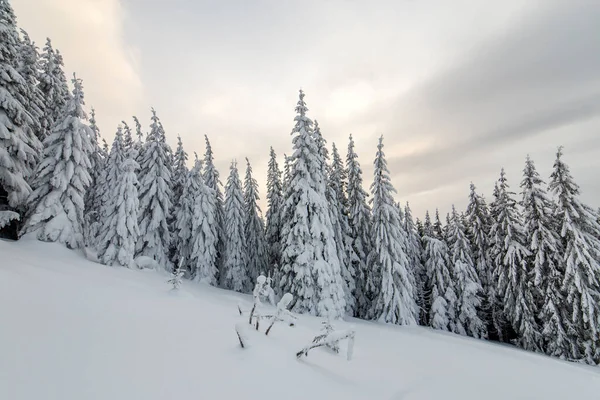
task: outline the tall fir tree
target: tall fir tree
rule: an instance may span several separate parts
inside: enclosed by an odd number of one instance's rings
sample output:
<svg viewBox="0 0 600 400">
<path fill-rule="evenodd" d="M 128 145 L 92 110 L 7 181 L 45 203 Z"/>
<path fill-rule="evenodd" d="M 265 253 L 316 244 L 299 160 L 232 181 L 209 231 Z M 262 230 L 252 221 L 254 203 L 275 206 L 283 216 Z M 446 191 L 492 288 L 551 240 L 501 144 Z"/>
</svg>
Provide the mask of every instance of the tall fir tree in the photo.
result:
<svg viewBox="0 0 600 400">
<path fill-rule="evenodd" d="M 93 135 L 89 126 L 82 121 L 88 118 L 83 110 L 84 95 L 81 81 L 74 76 L 72 81 L 74 86 L 73 95 L 63 109 L 62 113 L 55 123 L 51 133 L 44 141 L 44 149 L 43 158 L 36 171 L 36 177 L 33 183 L 34 190 L 29 198 L 30 214 L 26 227 L 26 232 L 36 232 L 38 240 L 64 243 L 68 248 L 80 248 L 83 244 L 84 210 L 84 195 L 91 181 L 89 173 L 90 165 L 90 155 L 93 150 L 90 139 Z"/>
<path fill-rule="evenodd" d="M 137 165 L 130 155 L 117 167 L 119 171 L 116 184 L 111 188 L 110 205 L 106 205 L 107 215 L 103 220 L 100 231 L 98 259 L 105 265 L 119 265 L 129 268 L 136 268 L 134 260 L 136 242 L 139 236 L 138 215 L 139 203 L 137 189 L 137 178 L 135 172 Z"/>
<path fill-rule="evenodd" d="M 213 190 L 208 187 L 201 178 L 198 181 L 198 189 L 194 200 L 190 243 L 191 261 L 191 267 L 194 272 L 194 281 L 201 282 L 216 287 L 218 283 L 217 252 L 219 227 L 216 223 L 216 197 Z"/>
<path fill-rule="evenodd" d="M 68 98 L 68 89 L 63 68 L 62 60 L 52 46 L 51 40 L 47 38 L 46 44 L 42 52 L 40 59 L 41 73 L 39 79 L 39 88 L 45 101 L 44 108 L 44 118 L 41 123 L 43 132 L 41 135 L 44 138 L 49 135 L 55 122 L 58 118 Z"/>
<path fill-rule="evenodd" d="M 334 142 L 332 144 L 332 162 L 329 168 L 328 187 L 329 201 L 332 212 L 332 221 L 338 221 L 333 225 L 336 232 L 336 243 L 340 243 L 338 254 L 343 254 L 339 258 L 344 287 L 346 303 L 346 311 L 348 315 L 355 316 L 359 315 L 356 299 L 356 271 L 354 267 L 358 262 L 359 258 L 353 246 L 353 240 L 349 223 L 348 211 L 347 188 L 347 172 L 341 157 Z"/>
<path fill-rule="evenodd" d="M 344 316 L 346 306 L 340 267 L 334 240 L 334 233 L 327 200 L 322 158 L 313 133 L 313 122 L 306 114 L 308 109 L 304 100 L 304 94 L 301 90 L 296 108 L 295 126 L 292 131 L 294 152 L 290 160 L 289 184 L 287 188 L 284 208 L 285 222 L 282 233 L 283 239 L 281 292 L 290 292 L 295 298 L 293 309 L 298 312 L 333 318 Z"/>
<path fill-rule="evenodd" d="M 267 274 L 267 264 L 268 258 L 265 236 L 265 229 L 261 214 L 261 210 L 257 203 L 260 198 L 258 191 L 258 184 L 252 175 L 252 168 L 249 160 L 246 157 L 246 173 L 244 183 L 245 221 L 244 225 L 247 250 L 248 273 L 251 282 L 254 283 L 259 275 Z"/>
<path fill-rule="evenodd" d="M 192 238 L 194 218 L 194 209 L 196 198 L 200 190 L 200 185 L 204 183 L 202 176 L 202 163 L 196 155 L 194 166 L 187 175 L 184 184 L 179 204 L 174 214 L 176 221 L 176 230 L 174 240 L 175 249 L 178 256 L 178 265 L 182 271 L 192 277 L 196 275 L 195 266 L 192 265 Z"/>
<path fill-rule="evenodd" d="M 429 304 L 427 316 L 428 317 L 427 324 L 435 329 L 444 330 L 455 330 L 454 325 L 456 318 L 456 295 L 454 287 L 453 276 L 450 266 L 449 253 L 448 248 L 445 242 L 441 240 L 431 236 L 426 231 L 424 242 L 425 246 L 424 253 L 425 267 L 430 288 L 428 295 L 428 302 Z"/>
<path fill-rule="evenodd" d="M 560 236 L 552 215 L 555 206 L 543 186 L 544 182 L 539 175 L 532 160 L 527 156 L 521 184 L 522 194 L 521 206 L 523 210 L 523 223 L 527 249 L 531 252 L 528 261 L 533 271 L 532 290 L 534 288 L 539 311 L 539 320 L 542 325 L 541 333 L 543 341 L 542 346 L 545 352 L 549 355 L 560 357 L 569 353 L 569 348 L 575 344 L 569 335 L 570 327 L 569 316 L 565 307 L 565 297 L 561 289 L 565 274 L 564 266 L 561 261 L 562 252 Z"/>
<path fill-rule="evenodd" d="M 325 194 L 328 205 L 329 216 L 333 230 L 337 256 L 340 266 L 343 289 L 346 303 L 346 314 L 355 315 L 356 305 L 354 297 L 355 285 L 354 271 L 352 267 L 351 259 L 355 256 L 351 244 L 351 239 L 349 235 L 349 229 L 344 213 L 344 198 L 340 193 L 342 185 L 343 172 L 339 171 L 334 171 L 334 166 L 329 164 L 330 157 L 326 145 L 326 141 L 322 135 L 318 123 L 315 119 L 313 134 L 321 163 L 322 178 L 325 186 Z"/>
<path fill-rule="evenodd" d="M 452 209 L 452 215 L 449 219 L 448 228 L 448 236 L 447 241 L 450 251 L 450 260 L 457 300 L 456 301 L 456 318 L 451 324 L 455 333 L 471 336 L 475 338 L 486 338 L 487 334 L 485 324 L 478 315 L 477 311 L 481 305 L 481 295 L 483 290 L 472 258 L 470 244 L 466 235 L 466 230 L 460 217 L 453 206 Z"/>
<path fill-rule="evenodd" d="M 276 289 L 279 284 L 279 278 L 281 267 L 281 238 L 282 222 L 283 192 L 282 175 L 277 162 L 276 154 L 272 146 L 270 149 L 270 156 L 268 164 L 267 181 L 267 199 L 268 209 L 266 213 L 266 232 L 265 237 L 268 255 L 268 263 L 267 272 L 274 280 L 274 285 Z"/>
<path fill-rule="evenodd" d="M 182 196 L 185 183 L 189 173 L 187 166 L 188 155 L 183 148 L 183 143 L 180 136 L 178 134 L 178 142 L 176 150 L 173 156 L 172 175 L 171 179 L 172 195 L 172 211 L 168 222 L 170 231 L 173 239 L 170 249 L 170 259 L 173 265 L 179 265 L 179 254 L 177 251 L 177 241 L 175 240 L 178 236 L 177 217 L 179 210 L 182 206 Z"/>
<path fill-rule="evenodd" d="M 371 186 L 372 200 L 372 225 L 371 236 L 373 240 L 373 246 L 368 258 L 368 264 L 375 276 L 374 283 L 378 286 L 376 290 L 377 294 L 371 313 L 372 318 L 383 322 L 404 325 L 412 325 L 417 323 L 418 315 L 418 310 L 416 302 L 416 290 L 413 285 L 414 278 L 407 255 L 408 240 L 400 222 L 400 212 L 391 195 L 396 192 L 391 183 L 387 163 L 383 149 L 383 137 L 380 137 L 374 167 L 374 180 Z"/>
<path fill-rule="evenodd" d="M 555 218 L 557 222 L 564 251 L 561 260 L 565 268 L 565 276 L 563 284 L 574 336 L 577 342 L 577 347 L 573 346 L 565 357 L 569 359 L 579 359 L 591 364 L 596 364 L 600 362 L 600 340 L 599 336 L 600 322 L 600 238 L 600 227 L 592 210 L 581 202 L 579 198 L 579 186 L 575 183 L 568 167 L 562 159 L 562 146 L 557 153 L 550 179 L 549 188 L 556 198 Z"/>
<path fill-rule="evenodd" d="M 0 4 L 0 117 L 0 230 L 7 230 L 6 235 L 15 238 L 18 227 L 18 223 L 25 209 L 27 199 L 31 192 L 29 182 L 33 175 L 41 148 L 41 144 L 37 138 L 33 129 L 36 125 L 30 112 L 30 86 L 26 80 L 18 71 L 21 46 L 16 28 L 16 18 L 9 2 L 3 0 Z"/>
<path fill-rule="evenodd" d="M 216 222 L 219 229 L 218 238 L 217 255 L 218 276 L 222 285 L 224 285 L 226 278 L 226 273 L 224 264 L 225 240 L 225 219 L 223 194 L 221 188 L 222 184 L 220 180 L 220 175 L 214 163 L 214 157 L 211 145 L 207 136 L 205 136 L 206 147 L 204 157 L 204 171 L 203 175 L 205 183 L 209 188 L 213 190 L 215 197 L 215 203 L 217 208 L 216 215 Z"/>
<path fill-rule="evenodd" d="M 349 140 L 346 162 L 346 166 L 348 177 L 347 195 L 348 201 L 348 220 L 350 231 L 351 243 L 357 258 L 352 265 L 356 275 L 356 288 L 355 292 L 357 305 L 357 316 L 366 318 L 370 309 L 372 301 L 376 298 L 376 287 L 373 275 L 367 264 L 367 258 L 371 250 L 371 225 L 370 210 L 367 203 L 367 199 L 368 195 L 363 188 L 362 170 L 358 160 L 358 156 L 355 151 L 355 145 L 351 134 Z"/>
<path fill-rule="evenodd" d="M 541 350 L 541 337 L 539 327 L 537 323 L 538 308 L 535 300 L 534 275 L 531 264 L 529 262 L 530 253 L 526 247 L 526 239 L 522 224 L 521 217 L 516 206 L 516 202 L 513 198 L 514 193 L 510 192 L 504 170 L 502 169 L 498 185 L 498 196 L 494 205 L 494 214 L 496 218 L 492 226 L 491 231 L 494 236 L 495 274 L 498 278 L 498 294 L 504 303 L 504 314 L 517 335 L 516 342 L 519 346 L 528 350 L 537 351 Z"/>
<path fill-rule="evenodd" d="M 154 109 L 152 109 L 150 132 L 140 154 L 141 161 L 139 177 L 139 221 L 140 235 L 136 247 L 136 256 L 145 256 L 155 260 L 158 265 L 166 270 L 171 272 L 171 265 L 168 254 L 171 239 L 167 221 L 170 213 L 172 196 L 170 184 L 169 149 L 164 140 L 164 132 Z"/>
<path fill-rule="evenodd" d="M 100 135 L 95 116 L 95 111 L 93 107 L 90 112 L 89 126 L 92 133 L 90 140 L 92 151 L 90 155 L 90 174 L 91 180 L 90 185 L 84 197 L 85 205 L 85 213 L 84 217 L 85 223 L 85 242 L 86 246 L 95 246 L 101 221 L 102 203 L 103 195 L 107 189 L 105 175 L 105 163 L 108 155 L 100 145 Z"/>
<path fill-rule="evenodd" d="M 236 162 L 234 160 L 230 167 L 230 172 L 225 189 L 226 194 L 225 203 L 225 258 L 224 267 L 225 279 L 224 284 L 225 288 L 244 293 L 249 293 L 252 289 L 252 284 L 248 271 L 246 239 L 244 229 L 244 223 L 246 219 L 245 212 L 245 206 L 242 188 L 242 184 L 240 180 Z"/>
<path fill-rule="evenodd" d="M 424 293 L 425 289 L 426 272 L 422 262 L 422 254 L 423 250 L 420 236 L 415 225 L 409 204 L 407 201 L 404 211 L 404 229 L 407 239 L 407 256 L 414 279 L 413 283 L 415 290 L 415 297 L 419 311 L 419 323 L 425 325 L 427 319 Z"/>
<path fill-rule="evenodd" d="M 31 128 L 40 142 L 44 139 L 43 134 L 42 123 L 45 112 L 45 104 L 42 92 L 39 87 L 41 65 L 40 67 L 40 58 L 37 46 L 31 41 L 27 32 L 21 29 L 21 40 L 19 44 L 19 49 L 17 70 L 23 78 L 25 82 L 25 98 L 24 105 L 32 117 Z"/>
<path fill-rule="evenodd" d="M 483 196 L 477 193 L 475 185 L 471 182 L 470 187 L 469 201 L 465 212 L 467 235 L 470 241 L 473 258 L 478 276 L 483 289 L 482 296 L 482 303 L 478 312 L 481 318 L 485 321 L 488 333 L 490 339 L 499 339 L 500 336 L 496 328 L 499 324 L 497 317 L 501 312 L 502 303 L 495 301 L 497 285 L 493 283 L 492 277 L 493 273 L 493 263 L 490 257 L 490 240 L 489 235 L 492 223 L 489 213 L 489 209 Z"/>
</svg>

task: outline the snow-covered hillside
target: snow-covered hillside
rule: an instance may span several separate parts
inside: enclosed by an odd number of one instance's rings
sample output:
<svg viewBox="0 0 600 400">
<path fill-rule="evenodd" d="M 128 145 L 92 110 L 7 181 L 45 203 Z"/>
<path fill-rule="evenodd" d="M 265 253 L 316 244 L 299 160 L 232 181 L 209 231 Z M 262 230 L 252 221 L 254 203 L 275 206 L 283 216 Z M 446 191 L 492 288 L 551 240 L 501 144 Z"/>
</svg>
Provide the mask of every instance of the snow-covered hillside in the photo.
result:
<svg viewBox="0 0 600 400">
<path fill-rule="evenodd" d="M 600 369 L 569 363 L 503 346 L 418 327 L 389 326 L 355 320 L 337 323 L 338 328 L 355 327 L 356 337 L 353 361 L 319 348 L 311 351 L 306 359 L 297 360 L 294 354 L 309 342 L 320 328 L 320 319 L 301 316 L 296 328 L 277 324 L 268 337 L 249 330 L 250 348 L 241 350 L 233 326 L 241 320 L 236 308 L 239 302 L 249 309 L 250 297 L 185 281 L 180 292 L 173 294 L 166 282 L 167 276 L 151 271 L 138 271 L 104 266 L 85 260 L 81 254 L 55 244 L 42 243 L 26 238 L 17 243 L 0 242 L 0 399 L 20 400 L 159 399 L 410 399 L 512 400 L 521 399 L 592 399 L 600 397 Z"/>
</svg>

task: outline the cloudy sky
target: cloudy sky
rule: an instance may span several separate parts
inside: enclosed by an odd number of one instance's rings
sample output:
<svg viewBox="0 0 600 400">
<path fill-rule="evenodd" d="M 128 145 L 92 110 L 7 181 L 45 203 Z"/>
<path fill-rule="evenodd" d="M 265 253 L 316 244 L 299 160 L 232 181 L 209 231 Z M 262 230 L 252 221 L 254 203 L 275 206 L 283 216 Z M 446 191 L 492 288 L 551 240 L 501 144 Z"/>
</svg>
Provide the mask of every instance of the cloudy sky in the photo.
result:
<svg viewBox="0 0 600 400">
<path fill-rule="evenodd" d="M 327 140 L 345 151 L 349 132 L 353 134 L 368 185 L 378 136 L 384 134 L 389 165 L 400 202 L 409 201 L 416 216 L 438 206 L 444 214 L 454 202 L 459 208 L 465 207 L 470 181 L 490 199 L 493 184 L 504 166 L 513 190 L 518 193 L 524 159 L 529 152 L 545 179 L 549 175 L 557 146 L 565 145 L 565 156 L 588 204 L 600 207 L 600 2 L 593 0 L 508 0 L 500 1 L 458 0 L 402 0 L 369 2 L 364 0 L 12 0 L 20 24 L 42 48 L 47 35 L 64 55 L 68 74 L 74 71 L 84 80 L 87 104 L 95 107 L 103 136 L 111 138 L 120 120 L 136 115 L 149 124 L 149 107 L 155 106 L 173 146 L 179 133 L 188 152 L 204 153 L 204 133 L 210 137 L 224 182 L 230 160 L 250 157 L 263 194 L 269 144 L 281 155 L 290 151 L 294 112 L 298 88 L 304 88 L 311 118 L 317 119 Z"/>
</svg>

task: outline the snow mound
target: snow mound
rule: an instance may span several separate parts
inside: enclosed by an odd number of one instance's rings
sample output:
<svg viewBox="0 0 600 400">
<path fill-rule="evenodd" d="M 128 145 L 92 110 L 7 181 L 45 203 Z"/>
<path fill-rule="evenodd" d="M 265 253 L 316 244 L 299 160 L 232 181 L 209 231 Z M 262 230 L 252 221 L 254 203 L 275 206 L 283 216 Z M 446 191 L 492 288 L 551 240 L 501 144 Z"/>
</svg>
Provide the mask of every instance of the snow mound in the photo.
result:
<svg viewBox="0 0 600 400">
<path fill-rule="evenodd" d="M 450 399 L 473 400 L 538 399 L 551 400 L 599 398 L 600 374 L 597 368 L 565 362 L 505 346 L 417 327 L 400 327 L 356 320 L 334 323 L 337 331 L 356 331 L 352 360 L 321 347 L 311 350 L 307 358 L 297 359 L 296 354 L 320 332 L 322 319 L 298 315 L 294 328 L 282 323 L 265 336 L 266 323 L 257 331 L 247 323 L 248 312 L 253 303 L 252 298 L 185 280 L 178 295 L 170 295 L 166 274 L 154 271 L 108 267 L 88 261 L 80 252 L 70 251 L 59 245 L 27 240 L 0 243 L 0 314 L 2 318 L 0 333 L 0 399 L 23 400 L 85 400 L 232 399 L 288 400 L 299 399 Z M 236 324 L 251 345 L 241 349 L 236 332 Z M 239 302 L 245 313 L 240 317 L 237 306 Z M 273 313 L 275 309 L 265 304 L 264 310 Z"/>
</svg>

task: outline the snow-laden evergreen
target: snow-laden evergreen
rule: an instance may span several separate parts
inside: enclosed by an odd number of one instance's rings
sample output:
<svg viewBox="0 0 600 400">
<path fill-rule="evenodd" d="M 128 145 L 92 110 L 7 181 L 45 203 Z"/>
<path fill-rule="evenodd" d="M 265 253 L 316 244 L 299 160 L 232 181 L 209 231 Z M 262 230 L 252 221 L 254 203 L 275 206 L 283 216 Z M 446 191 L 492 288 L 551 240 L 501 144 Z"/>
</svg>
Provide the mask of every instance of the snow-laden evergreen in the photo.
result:
<svg viewBox="0 0 600 400">
<path fill-rule="evenodd" d="M 350 229 L 350 235 L 353 249 L 358 258 L 353 261 L 352 266 L 355 272 L 356 282 L 355 294 L 357 305 L 357 314 L 359 317 L 366 318 L 372 302 L 375 298 L 376 290 L 374 278 L 371 270 L 368 268 L 366 260 L 371 250 L 371 227 L 370 210 L 367 203 L 367 199 L 368 195 L 363 188 L 362 170 L 358 160 L 358 156 L 355 151 L 355 145 L 352 136 L 350 134 L 347 154 L 346 165 L 348 180 L 347 190 L 348 208 L 348 221 Z"/>
<path fill-rule="evenodd" d="M 55 122 L 59 117 L 68 98 L 68 89 L 63 68 L 62 58 L 52 46 L 51 40 L 48 37 L 40 58 L 41 73 L 39 79 L 39 88 L 42 93 L 45 102 L 44 109 L 44 117 L 42 121 L 43 138 L 49 135 Z"/>
<path fill-rule="evenodd" d="M 16 18 L 10 5 L 6 0 L 0 3 L 0 156 L 0 217 L 1 221 L 0 228 L 8 224 L 24 211 L 26 201 L 31 192 L 28 182 L 32 176 L 36 166 L 38 153 L 41 149 L 41 145 L 32 128 L 36 125 L 30 112 L 28 98 L 31 94 L 29 84 L 17 70 L 19 66 L 19 54 L 21 47 L 16 27 Z"/>
<path fill-rule="evenodd" d="M 183 147 L 183 143 L 179 134 L 177 138 L 178 139 L 177 146 L 176 150 L 174 154 L 174 159 L 172 180 L 173 194 L 173 204 L 179 204 L 186 178 L 189 172 L 187 166 L 188 155 Z"/>
<path fill-rule="evenodd" d="M 136 116 L 132 116 L 136 127 L 136 139 L 133 144 L 133 153 L 136 157 L 135 159 L 139 164 L 141 161 L 140 157 L 144 141 L 144 135 L 141 124 L 139 120 Z"/>
<path fill-rule="evenodd" d="M 357 257 L 351 245 L 351 240 L 347 217 L 345 209 L 345 195 L 343 192 L 343 180 L 345 175 L 339 154 L 337 154 L 337 160 L 333 160 L 331 166 L 329 163 L 329 153 L 326 147 L 326 141 L 322 135 L 317 121 L 315 119 L 313 135 L 315 139 L 322 163 L 323 178 L 325 182 L 326 190 L 326 197 L 329 209 L 329 217 L 331 221 L 334 234 L 337 255 L 340 266 L 342 282 L 346 304 L 346 314 L 351 315 L 356 315 L 356 304 L 354 295 L 355 289 L 355 274 L 352 263 L 353 259 Z M 332 148 L 337 150 L 334 143 Z"/>
<path fill-rule="evenodd" d="M 293 311 L 327 317 L 336 318 L 344 315 L 345 301 L 339 261 L 337 255 L 332 222 L 329 215 L 329 207 L 326 196 L 326 190 L 322 167 L 323 163 L 312 129 L 313 122 L 306 114 L 308 109 L 304 100 L 304 94 L 301 90 L 296 108 L 295 126 L 292 131 L 294 152 L 290 158 L 289 182 L 285 194 L 283 240 L 281 292 L 293 294 L 296 300 L 293 307 Z"/>
<path fill-rule="evenodd" d="M 404 211 L 404 229 L 407 239 L 407 255 L 413 276 L 413 285 L 415 289 L 414 293 L 416 297 L 417 305 L 419 309 L 419 315 L 418 320 L 421 324 L 425 324 L 427 319 L 426 314 L 425 300 L 424 296 L 426 276 L 426 271 L 422 262 L 422 254 L 423 250 L 420 236 L 415 225 L 409 204 L 407 201 Z"/>
<path fill-rule="evenodd" d="M 121 172 L 121 166 L 126 159 L 126 152 L 124 144 L 122 125 L 118 125 L 111 148 L 104 163 L 104 168 L 101 180 L 103 184 L 100 188 L 101 192 L 101 203 L 100 216 L 99 218 L 102 224 L 104 219 L 108 218 L 108 216 L 112 211 L 112 192 L 118 183 Z"/>
<path fill-rule="evenodd" d="M 171 243 L 170 252 L 170 258 L 173 265 L 179 265 L 179 254 L 177 251 L 177 244 L 175 239 L 178 237 L 177 216 L 182 205 L 182 195 L 186 180 L 188 176 L 189 172 L 186 164 L 188 159 L 188 155 L 183 148 L 183 143 L 180 136 L 178 134 L 178 141 L 176 150 L 173 156 L 173 161 L 171 181 L 172 193 L 172 210 L 168 221 L 169 227 L 173 240 Z"/>
<path fill-rule="evenodd" d="M 471 182 L 470 187 L 469 200 L 465 214 L 467 235 L 471 245 L 473 259 L 479 279 L 483 288 L 482 299 L 482 305 L 478 311 L 481 318 L 485 321 L 490 338 L 498 339 L 499 337 L 497 326 L 499 326 L 498 317 L 502 312 L 502 301 L 496 301 L 496 292 L 497 288 L 496 281 L 492 279 L 494 265 L 490 256 L 490 241 L 489 236 L 492 223 L 490 219 L 489 210 L 485 200 L 483 196 L 477 193 L 475 185 Z"/>
<path fill-rule="evenodd" d="M 230 173 L 228 177 L 225 189 L 225 256 L 223 272 L 225 273 L 224 282 L 224 287 L 238 292 L 249 293 L 252 291 L 252 285 L 247 268 L 246 239 L 244 229 L 244 223 L 246 219 L 245 212 L 245 206 L 242 188 L 242 184 L 240 180 L 236 161 L 233 161 L 230 167 Z"/>
<path fill-rule="evenodd" d="M 204 157 L 204 170 L 203 175 L 206 185 L 213 190 L 215 196 L 216 212 L 216 221 L 219 231 L 218 235 L 217 258 L 217 265 L 220 273 L 218 274 L 221 285 L 224 285 L 226 276 L 224 268 L 225 234 L 225 219 L 223 193 L 221 189 L 222 185 L 219 173 L 214 164 L 214 157 L 211 145 L 207 136 L 205 134 L 205 139 L 206 147 Z"/>
<path fill-rule="evenodd" d="M 404 325 L 417 324 L 418 310 L 416 302 L 416 291 L 413 285 L 414 278 L 407 255 L 407 237 L 401 225 L 399 209 L 394 202 L 392 194 L 396 192 L 392 185 L 383 148 L 383 137 L 380 137 L 374 165 L 374 180 L 371 186 L 372 200 L 372 224 L 371 235 L 373 242 L 373 246 L 368 258 L 368 268 L 373 272 L 376 295 L 370 315 L 372 318 L 383 322 Z"/>
<path fill-rule="evenodd" d="M 329 168 L 328 187 L 328 191 L 330 206 L 332 210 L 332 220 L 336 234 L 336 244 L 339 237 L 340 248 L 337 253 L 342 254 L 343 258 L 339 256 L 341 272 L 343 280 L 346 303 L 346 311 L 348 315 L 359 316 L 356 298 L 356 271 L 354 267 L 358 262 L 359 257 L 354 249 L 348 215 L 348 201 L 346 196 L 347 182 L 347 173 L 344 164 L 335 144 L 336 143 L 332 143 L 332 162 Z"/>
<path fill-rule="evenodd" d="M 127 158 L 118 167 L 119 172 L 116 184 L 111 188 L 110 204 L 105 207 L 107 214 L 103 219 L 100 230 L 98 258 L 104 265 L 119 265 L 129 268 L 136 268 L 134 260 L 135 246 L 139 236 L 138 217 L 139 202 L 137 190 L 137 179 L 135 171 L 138 166 L 129 153 L 129 158 Z"/>
<path fill-rule="evenodd" d="M 278 288 L 281 263 L 281 239 L 282 219 L 283 197 L 283 190 L 282 175 L 277 162 L 276 154 L 272 146 L 270 149 L 270 156 L 268 164 L 267 181 L 267 199 L 268 209 L 266 213 L 266 230 L 265 237 L 268 255 L 268 259 L 267 274 L 274 279 L 276 288 Z"/>
<path fill-rule="evenodd" d="M 40 58 L 37 46 L 31 41 L 28 33 L 21 28 L 21 41 L 19 46 L 17 70 L 23 78 L 25 82 L 25 98 L 24 105 L 31 116 L 31 128 L 40 142 L 43 141 L 43 134 L 42 123 L 45 112 L 45 104 L 43 96 L 38 84 L 40 80 Z"/>
<path fill-rule="evenodd" d="M 193 280 L 200 282 L 214 286 L 218 285 L 217 251 L 219 227 L 216 222 L 216 197 L 213 190 L 208 187 L 201 178 L 199 177 L 199 167 L 193 179 L 197 181 L 198 185 L 193 205 L 193 212 L 191 223 L 190 251 L 191 255 L 190 266 L 192 271 L 194 271 Z"/>
<path fill-rule="evenodd" d="M 193 277 L 196 273 L 191 263 L 192 257 L 192 235 L 194 219 L 194 208 L 195 202 L 200 190 L 200 185 L 204 185 L 202 174 L 202 163 L 196 155 L 194 166 L 189 172 L 186 177 L 180 199 L 180 203 L 175 212 L 176 226 L 175 235 L 173 239 L 176 253 L 180 262 L 182 271 L 187 273 Z"/>
<path fill-rule="evenodd" d="M 126 121 L 121 121 L 123 128 L 123 142 L 124 154 L 126 158 L 129 158 L 135 161 L 138 157 L 138 153 L 135 147 L 135 141 L 133 137 L 133 133 Z"/>
<path fill-rule="evenodd" d="M 445 242 L 436 238 L 426 234 L 425 239 L 424 253 L 425 267 L 430 288 L 428 295 L 428 303 L 431 305 L 428 313 L 428 325 L 435 329 L 444 330 L 454 330 L 454 325 L 456 318 L 456 294 L 454 288 L 454 282 L 449 259 L 448 248 Z"/>
<path fill-rule="evenodd" d="M 456 315 L 454 321 L 451 321 L 451 325 L 455 333 L 471 336 L 475 338 L 485 338 L 487 334 L 485 324 L 478 315 L 477 311 L 481 305 L 481 296 L 483 290 L 472 258 L 470 244 L 466 235 L 466 231 L 461 218 L 457 213 L 453 205 L 452 211 L 452 215 L 449 219 L 448 228 L 448 237 L 447 241 L 450 251 L 450 262 L 454 279 L 454 286 L 457 298 L 455 311 Z"/>
<path fill-rule="evenodd" d="M 505 316 L 518 336 L 517 344 L 528 350 L 537 351 L 541 350 L 541 337 L 536 318 L 538 314 L 538 309 L 535 299 L 534 274 L 529 259 L 530 253 L 526 247 L 526 238 L 523 230 L 521 218 L 509 188 L 504 170 L 502 169 L 498 185 L 498 196 L 494 204 L 494 212 L 495 218 L 491 230 L 495 245 L 492 250 L 495 257 L 496 275 L 498 279 L 498 294 L 503 300 Z"/>
<path fill-rule="evenodd" d="M 556 205 L 554 217 L 557 221 L 563 247 L 562 260 L 565 270 L 563 286 L 566 296 L 566 301 L 571 320 L 571 324 L 577 343 L 577 347 L 571 347 L 565 357 L 569 359 L 580 359 L 592 364 L 600 362 L 600 340 L 599 336 L 600 322 L 600 228 L 593 210 L 582 203 L 579 198 L 579 186 L 575 183 L 568 167 L 562 159 L 562 148 L 558 148 L 548 189 L 555 195 Z"/>
<path fill-rule="evenodd" d="M 152 109 L 152 123 L 150 127 L 150 132 L 140 154 L 141 161 L 139 177 L 139 197 L 140 201 L 139 220 L 140 235 L 136 247 L 136 256 L 145 256 L 155 260 L 158 265 L 167 271 L 171 271 L 171 266 L 168 254 L 171 239 L 167 221 L 170 212 L 172 195 L 170 185 L 169 149 L 164 140 L 164 132 L 154 109 Z"/>
<path fill-rule="evenodd" d="M 251 282 L 255 282 L 259 275 L 266 274 L 268 258 L 265 234 L 265 229 L 261 214 L 261 210 L 257 203 L 260 198 L 258 191 L 258 183 L 252 175 L 252 168 L 249 160 L 246 157 L 246 172 L 244 182 L 244 190 L 245 216 L 244 229 L 245 237 L 248 275 Z"/>
<path fill-rule="evenodd" d="M 565 273 L 561 260 L 562 251 L 560 237 L 552 215 L 555 206 L 543 186 L 544 182 L 539 175 L 532 160 L 527 156 L 521 184 L 522 194 L 523 224 L 527 250 L 531 252 L 528 261 L 533 271 L 533 287 L 527 290 L 535 290 L 537 306 L 540 311 L 539 320 L 542 325 L 541 332 L 543 340 L 543 349 L 549 355 L 560 357 L 569 353 L 569 349 L 573 344 L 569 332 L 570 321 L 568 311 L 564 306 L 565 298 L 561 288 Z"/>
<path fill-rule="evenodd" d="M 29 197 L 30 214 L 26 227 L 26 232 L 36 232 L 38 239 L 44 241 L 57 241 L 71 248 L 78 248 L 83 245 L 84 209 L 84 196 L 91 180 L 89 173 L 90 166 L 90 155 L 93 149 L 89 139 L 94 135 L 89 126 L 83 122 L 87 117 L 83 109 L 84 97 L 81 80 L 74 77 L 72 81 L 74 86 L 73 95 L 63 109 L 62 113 L 55 123 L 50 134 L 44 141 L 44 150 L 43 157 L 37 169 L 33 183 L 34 190 Z"/>
<path fill-rule="evenodd" d="M 89 126 L 92 133 L 90 140 L 92 151 L 90 155 L 90 174 L 91 180 L 90 185 L 84 197 L 85 205 L 85 212 L 84 216 L 85 222 L 85 236 L 84 238 L 86 246 L 95 246 L 101 221 L 102 203 L 103 194 L 110 189 L 106 185 L 105 163 L 108 155 L 100 145 L 100 134 L 96 121 L 94 107 L 90 112 Z"/>
</svg>

